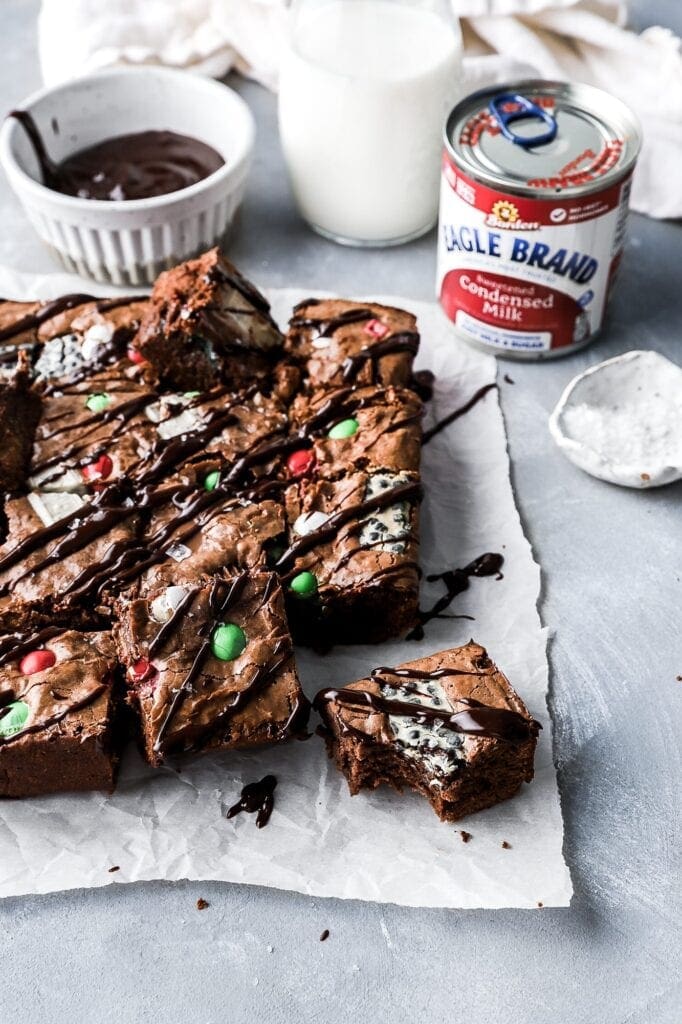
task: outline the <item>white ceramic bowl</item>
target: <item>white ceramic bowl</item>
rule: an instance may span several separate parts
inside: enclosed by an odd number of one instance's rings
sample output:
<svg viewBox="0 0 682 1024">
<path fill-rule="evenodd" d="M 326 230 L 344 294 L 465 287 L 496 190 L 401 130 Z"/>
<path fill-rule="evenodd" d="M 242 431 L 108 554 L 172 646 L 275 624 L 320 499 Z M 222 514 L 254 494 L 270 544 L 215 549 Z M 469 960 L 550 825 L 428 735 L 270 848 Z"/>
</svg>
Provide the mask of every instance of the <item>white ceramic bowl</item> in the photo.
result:
<svg viewBox="0 0 682 1024">
<path fill-rule="evenodd" d="M 225 165 L 201 182 L 167 195 L 128 201 L 90 200 L 67 196 L 45 187 L 41 182 L 38 164 L 24 129 L 16 119 L 7 119 L 0 130 L 0 162 L 34 229 L 68 269 L 101 281 L 124 285 L 150 284 L 160 271 L 216 244 L 227 230 L 242 199 L 251 160 L 255 132 L 253 116 L 239 95 L 216 81 L 175 70 L 147 67 L 110 69 L 37 92 L 22 105 L 35 119 L 51 157 L 58 161 L 76 151 L 114 136 L 154 129 L 175 131 L 198 139 L 214 147 L 225 158 Z"/>
</svg>

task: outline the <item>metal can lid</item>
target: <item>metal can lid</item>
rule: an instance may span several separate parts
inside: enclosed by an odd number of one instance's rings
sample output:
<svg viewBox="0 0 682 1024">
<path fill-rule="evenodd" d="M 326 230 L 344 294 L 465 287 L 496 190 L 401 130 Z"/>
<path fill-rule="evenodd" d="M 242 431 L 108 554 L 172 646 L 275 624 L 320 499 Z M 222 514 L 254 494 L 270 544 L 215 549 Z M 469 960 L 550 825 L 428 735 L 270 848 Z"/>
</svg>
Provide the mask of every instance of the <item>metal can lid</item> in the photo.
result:
<svg viewBox="0 0 682 1024">
<path fill-rule="evenodd" d="M 620 100 L 593 86 L 541 80 L 524 80 L 481 90 L 462 100 L 451 112 L 445 130 L 446 148 L 459 167 L 478 181 L 522 195 L 554 196 L 559 192 L 569 196 L 585 194 L 616 182 L 631 170 L 639 152 L 641 136 L 637 119 Z"/>
</svg>

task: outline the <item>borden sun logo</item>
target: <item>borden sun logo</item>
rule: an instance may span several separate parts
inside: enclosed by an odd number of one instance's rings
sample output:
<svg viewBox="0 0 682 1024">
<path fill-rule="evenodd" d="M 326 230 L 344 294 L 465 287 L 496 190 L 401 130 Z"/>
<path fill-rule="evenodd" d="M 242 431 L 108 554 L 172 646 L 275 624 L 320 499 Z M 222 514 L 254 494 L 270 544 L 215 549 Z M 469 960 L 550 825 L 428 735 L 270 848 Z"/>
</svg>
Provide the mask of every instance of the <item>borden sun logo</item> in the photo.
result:
<svg viewBox="0 0 682 1024">
<path fill-rule="evenodd" d="M 496 220 L 501 221 L 507 224 L 514 224 L 518 219 L 519 215 L 517 207 L 512 203 L 505 200 L 498 200 L 492 205 L 491 214 Z"/>
<path fill-rule="evenodd" d="M 512 230 L 537 230 L 540 225 L 536 222 L 525 222 L 520 219 L 519 211 L 516 205 L 510 201 L 501 199 L 494 202 L 491 208 L 491 212 L 486 219 L 486 225 L 493 227 L 504 228 Z"/>
</svg>

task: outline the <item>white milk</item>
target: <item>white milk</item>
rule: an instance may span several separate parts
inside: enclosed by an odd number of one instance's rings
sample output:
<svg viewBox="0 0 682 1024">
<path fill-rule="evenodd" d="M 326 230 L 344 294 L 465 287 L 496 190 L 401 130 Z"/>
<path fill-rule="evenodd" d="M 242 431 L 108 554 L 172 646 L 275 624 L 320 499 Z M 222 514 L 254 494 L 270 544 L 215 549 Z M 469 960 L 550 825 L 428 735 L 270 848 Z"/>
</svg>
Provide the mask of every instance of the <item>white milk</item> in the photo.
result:
<svg viewBox="0 0 682 1024">
<path fill-rule="evenodd" d="M 431 228 L 437 217 L 442 132 L 445 116 L 460 93 L 461 41 L 457 27 L 430 11 L 385 0 L 334 0 L 317 6 L 302 5 L 283 64 L 280 83 L 280 134 L 294 192 L 303 216 L 319 230 L 340 240 L 380 244 L 406 240 Z"/>
</svg>

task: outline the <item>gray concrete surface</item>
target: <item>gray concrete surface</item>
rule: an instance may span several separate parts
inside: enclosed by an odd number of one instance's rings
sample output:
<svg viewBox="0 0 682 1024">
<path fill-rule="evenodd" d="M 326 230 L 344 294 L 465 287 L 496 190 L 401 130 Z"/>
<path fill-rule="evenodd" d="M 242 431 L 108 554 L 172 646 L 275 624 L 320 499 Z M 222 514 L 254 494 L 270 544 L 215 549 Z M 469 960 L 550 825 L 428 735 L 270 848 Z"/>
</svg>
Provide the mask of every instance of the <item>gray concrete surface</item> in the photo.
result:
<svg viewBox="0 0 682 1024">
<path fill-rule="evenodd" d="M 564 460 L 553 447 L 546 428 L 546 417 L 570 376 L 589 364 L 633 347 L 650 347 L 682 361 L 681 271 L 682 228 L 633 217 L 623 275 L 607 333 L 598 347 L 552 365 L 505 365 L 516 383 L 502 388 L 517 495 L 524 522 L 544 571 L 543 617 L 550 628 L 555 747 L 566 825 L 565 851 L 577 891 L 570 910 L 441 913 L 332 901 L 226 884 L 147 884 L 0 902 L 0 1022 L 216 1024 L 224 1022 L 366 1021 L 547 1024 L 678 1024 L 682 1018 L 680 975 L 680 753 L 682 557 L 682 484 L 650 493 L 632 493 L 591 480 Z M 276 134 L 273 99 L 257 87 L 237 85 L 257 115 L 259 134 L 257 164 L 231 255 L 258 282 L 271 285 L 302 284 L 344 292 L 394 292 L 425 299 L 432 295 L 434 240 L 431 236 L 397 251 L 363 253 L 337 248 L 311 235 L 296 217 L 286 184 Z M 34 38 L 35 0 L 0 0 L 0 17 L 5 43 L 0 72 L 1 105 L 6 109 L 39 84 Z M 0 260 L 26 270 L 51 268 L 5 185 L 0 181 Z M 640 1 L 633 12 L 639 26 L 658 21 L 682 31 L 682 3 Z M 194 908 L 199 896 L 211 906 L 201 914 Z M 327 943 L 318 942 L 323 928 L 331 930 Z"/>
</svg>

